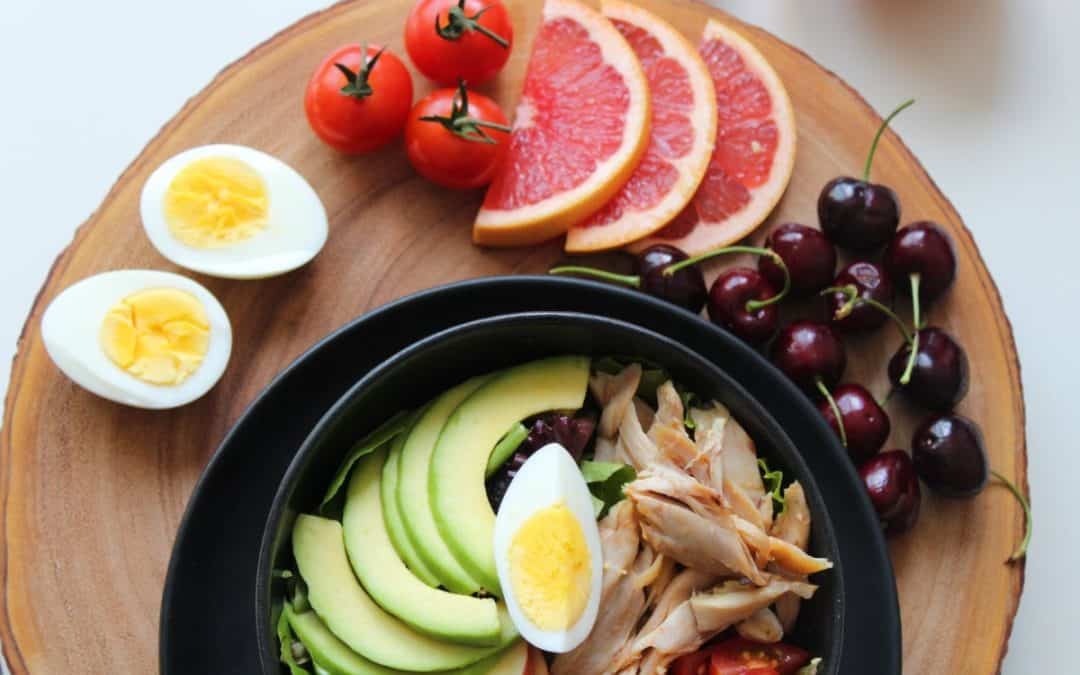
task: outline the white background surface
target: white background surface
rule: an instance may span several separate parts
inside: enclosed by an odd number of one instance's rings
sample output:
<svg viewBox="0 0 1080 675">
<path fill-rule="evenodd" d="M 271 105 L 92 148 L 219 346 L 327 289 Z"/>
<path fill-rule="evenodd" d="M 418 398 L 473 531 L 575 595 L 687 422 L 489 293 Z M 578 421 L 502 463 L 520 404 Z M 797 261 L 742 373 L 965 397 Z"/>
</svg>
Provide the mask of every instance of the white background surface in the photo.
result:
<svg viewBox="0 0 1080 675">
<path fill-rule="evenodd" d="M 1080 3 L 1044 0 L 714 0 L 717 4 L 795 44 L 859 89 L 880 111 L 911 95 L 920 102 L 894 125 L 967 221 L 1002 292 L 1019 344 L 1027 402 L 1030 468 L 1037 527 L 1027 570 L 1027 584 L 1004 670 L 1007 675 L 1074 672 L 1075 615 L 1080 598 L 1074 578 L 1080 562 L 1073 494 L 1080 471 L 1073 386 L 1080 377 L 1077 339 L 1080 286 L 1080 224 L 1076 207 L 1080 181 L 1080 79 L 1075 70 L 1080 61 Z M 0 382 L 6 382 L 17 335 L 51 262 L 145 143 L 183 104 L 225 65 L 288 24 L 325 4 L 316 0 L 187 0 L 177 3 L 130 0 L 8 0 L 0 4 L 0 310 Z"/>
</svg>

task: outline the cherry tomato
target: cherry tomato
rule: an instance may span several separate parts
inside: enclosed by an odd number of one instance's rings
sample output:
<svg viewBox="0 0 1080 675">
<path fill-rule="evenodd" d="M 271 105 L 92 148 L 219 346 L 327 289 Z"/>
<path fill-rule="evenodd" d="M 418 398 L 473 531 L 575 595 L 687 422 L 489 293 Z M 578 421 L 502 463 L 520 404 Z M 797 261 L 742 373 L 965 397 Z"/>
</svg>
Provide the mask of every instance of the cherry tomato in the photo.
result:
<svg viewBox="0 0 1080 675">
<path fill-rule="evenodd" d="M 502 112 L 496 103 L 489 97 L 469 91 L 462 84 L 456 89 L 442 89 L 434 91 L 414 107 L 405 130 L 405 144 L 409 160 L 418 173 L 435 183 L 449 188 L 466 189 L 484 186 L 490 182 L 504 157 L 508 146 L 510 129 Z"/>
<path fill-rule="evenodd" d="M 800 668 L 810 662 L 810 654 L 804 650 L 784 643 L 765 644 L 753 642 L 742 638 L 734 638 L 717 644 L 708 650 L 711 654 L 711 666 L 710 675 L 792 675 Z"/>
<path fill-rule="evenodd" d="M 377 149 L 397 137 L 405 124 L 412 102 L 413 91 L 411 77 L 401 60 L 391 53 L 375 46 L 348 45 L 336 50 L 321 63 L 308 83 L 305 95 L 305 111 L 313 131 L 329 146 L 346 153 L 362 153 Z"/>
<path fill-rule="evenodd" d="M 462 79 L 473 87 L 492 78 L 506 64 L 513 41 L 513 29 L 507 10 L 500 0 L 419 0 L 410 13 L 406 23 L 405 42 L 407 50 L 416 67 L 427 77 L 445 86 L 452 86 Z"/>
</svg>

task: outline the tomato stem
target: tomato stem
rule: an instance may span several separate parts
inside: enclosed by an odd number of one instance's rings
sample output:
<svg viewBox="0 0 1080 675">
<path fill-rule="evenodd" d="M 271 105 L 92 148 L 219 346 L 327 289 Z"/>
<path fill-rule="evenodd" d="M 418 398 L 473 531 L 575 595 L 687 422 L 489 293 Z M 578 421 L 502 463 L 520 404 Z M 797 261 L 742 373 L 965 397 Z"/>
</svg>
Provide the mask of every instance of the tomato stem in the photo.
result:
<svg viewBox="0 0 1080 675">
<path fill-rule="evenodd" d="M 494 144 L 498 142 L 482 130 L 486 128 L 508 133 L 512 130 L 509 126 L 475 118 L 469 116 L 469 107 L 468 94 L 465 82 L 459 79 L 458 90 L 454 97 L 450 115 L 446 116 L 433 115 L 419 117 L 421 121 L 431 122 L 439 124 L 455 135 L 468 141 Z"/>
<path fill-rule="evenodd" d="M 341 94 L 362 100 L 375 92 L 369 82 L 369 76 L 384 51 L 385 47 L 379 49 L 377 53 L 369 59 L 367 55 L 368 47 L 366 42 L 361 44 L 362 66 L 355 72 L 341 63 L 334 63 L 335 67 L 345 76 L 347 83 L 340 90 Z"/>
<path fill-rule="evenodd" d="M 579 266 L 566 265 L 552 268 L 549 270 L 549 274 L 559 275 L 570 274 L 581 275 L 606 280 L 636 288 L 640 288 L 641 282 L 639 277 L 635 275 L 623 275 L 594 268 Z"/>
<path fill-rule="evenodd" d="M 915 99 L 909 99 L 898 107 L 885 118 L 879 127 L 874 137 L 865 163 L 863 175 L 863 180 L 867 182 L 869 181 L 872 163 L 879 141 L 885 130 L 896 116 L 901 112 L 915 103 Z"/>
<path fill-rule="evenodd" d="M 1000 473 L 995 470 L 991 470 L 991 474 L 1005 486 L 1013 495 L 1020 504 L 1024 512 L 1025 520 L 1025 534 L 1021 541 L 1006 562 L 1009 563 L 1016 563 L 1025 557 L 1029 546 L 1032 535 L 1032 517 L 1030 503 L 1021 491 L 1015 484 Z"/>
<path fill-rule="evenodd" d="M 509 41 L 479 23 L 481 16 L 490 9 L 491 5 L 485 6 L 471 17 L 467 15 L 465 8 L 465 0 L 459 0 L 458 4 L 448 10 L 447 22 L 445 26 L 440 25 L 438 13 L 435 18 L 435 29 L 437 34 L 445 40 L 459 40 L 466 31 L 475 31 L 494 41 L 505 49 L 510 47 Z"/>
</svg>

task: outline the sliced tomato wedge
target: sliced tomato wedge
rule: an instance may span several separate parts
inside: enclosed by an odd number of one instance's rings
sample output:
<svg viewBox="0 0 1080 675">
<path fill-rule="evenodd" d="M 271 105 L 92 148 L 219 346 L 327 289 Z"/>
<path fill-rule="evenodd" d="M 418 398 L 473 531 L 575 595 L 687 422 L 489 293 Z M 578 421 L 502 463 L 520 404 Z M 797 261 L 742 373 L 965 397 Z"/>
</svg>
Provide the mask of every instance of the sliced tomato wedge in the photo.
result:
<svg viewBox="0 0 1080 675">
<path fill-rule="evenodd" d="M 709 675 L 793 675 L 800 668 L 809 663 L 811 657 L 808 652 L 800 648 L 783 643 L 766 644 L 753 642 L 742 638 L 734 638 L 720 643 L 708 649 L 710 656 L 710 668 Z"/>
<path fill-rule="evenodd" d="M 681 657 L 674 662 L 672 671 L 673 675 L 710 675 L 709 671 L 711 655 L 710 651 L 701 651 Z"/>
</svg>

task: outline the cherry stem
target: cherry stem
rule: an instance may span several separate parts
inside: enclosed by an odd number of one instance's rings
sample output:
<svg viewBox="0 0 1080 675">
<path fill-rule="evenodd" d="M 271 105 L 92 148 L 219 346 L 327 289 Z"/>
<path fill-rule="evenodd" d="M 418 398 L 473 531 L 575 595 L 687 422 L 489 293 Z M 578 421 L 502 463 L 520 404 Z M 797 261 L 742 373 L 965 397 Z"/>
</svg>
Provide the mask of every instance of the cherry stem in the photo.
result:
<svg viewBox="0 0 1080 675">
<path fill-rule="evenodd" d="M 882 303 L 871 298 L 861 297 L 855 284 L 848 284 L 844 286 L 832 286 L 821 291 L 819 295 L 827 295 L 833 293 L 842 293 L 845 297 L 845 303 L 834 313 L 833 318 L 839 320 L 848 317 L 856 306 L 865 304 L 878 310 L 890 318 L 900 331 L 905 341 L 910 344 L 912 340 L 911 335 L 902 319 L 890 308 Z"/>
<path fill-rule="evenodd" d="M 899 380 L 900 385 L 905 385 L 909 384 L 917 357 L 919 345 L 920 307 L 919 289 L 921 276 L 918 273 L 910 274 L 913 309 L 913 325 L 915 328 L 913 335 L 910 340 L 910 352 L 907 365 Z"/>
<path fill-rule="evenodd" d="M 867 182 L 869 181 L 872 163 L 879 141 L 885 130 L 896 116 L 901 112 L 915 103 L 915 99 L 909 99 L 897 108 L 884 119 L 873 139 L 866 161 L 863 174 L 863 180 Z"/>
<path fill-rule="evenodd" d="M 846 448 L 848 443 L 845 426 L 843 422 L 841 412 L 834 398 L 828 388 L 820 377 L 815 377 L 815 386 L 827 401 L 836 419 L 840 438 L 842 445 Z"/>
<path fill-rule="evenodd" d="M 683 269 L 722 255 L 733 253 L 747 253 L 769 257 L 784 272 L 784 283 L 781 290 L 769 298 L 762 300 L 749 300 L 746 305 L 746 311 L 751 313 L 768 306 L 780 302 L 790 291 L 791 282 L 790 273 L 781 256 L 771 249 L 751 246 L 735 245 L 720 248 L 667 266 L 663 271 L 663 275 L 670 276 Z"/>
<path fill-rule="evenodd" d="M 614 282 L 636 288 L 640 287 L 640 277 L 633 275 L 624 275 L 593 268 L 582 266 L 560 266 L 549 269 L 549 274 L 562 275 L 570 274 L 587 276 Z"/>
<path fill-rule="evenodd" d="M 1024 512 L 1025 520 L 1025 534 L 1015 550 L 1007 560 L 1006 563 L 1016 563 L 1025 557 L 1029 546 L 1032 535 L 1032 517 L 1030 504 L 1028 500 L 1014 483 L 995 470 L 991 470 L 991 474 L 1005 486 L 1014 496 L 1020 504 Z"/>
</svg>

